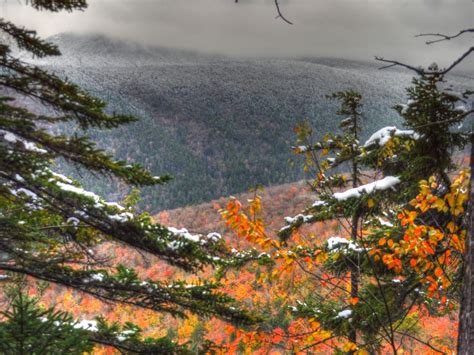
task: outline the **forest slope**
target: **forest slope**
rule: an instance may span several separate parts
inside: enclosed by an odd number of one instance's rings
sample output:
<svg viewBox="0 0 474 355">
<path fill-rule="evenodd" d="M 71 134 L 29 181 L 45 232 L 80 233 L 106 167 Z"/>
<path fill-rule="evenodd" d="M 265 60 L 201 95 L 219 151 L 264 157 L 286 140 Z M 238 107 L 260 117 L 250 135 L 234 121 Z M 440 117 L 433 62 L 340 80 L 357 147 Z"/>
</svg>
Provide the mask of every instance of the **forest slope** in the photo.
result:
<svg viewBox="0 0 474 355">
<path fill-rule="evenodd" d="M 92 93 L 108 101 L 110 110 L 131 113 L 141 118 L 139 122 L 108 132 L 94 132 L 94 136 L 101 146 L 120 158 L 126 158 L 144 164 L 156 175 L 171 174 L 176 179 L 165 187 L 144 192 L 144 204 L 155 211 L 208 201 L 214 198 L 244 191 L 257 185 L 267 186 L 300 180 L 303 173 L 288 164 L 294 139 L 292 130 L 296 124 L 306 119 L 316 128 L 318 135 L 336 130 L 335 105 L 326 99 L 325 95 L 335 91 L 352 88 L 361 91 L 364 97 L 365 127 L 363 139 L 376 129 L 388 124 L 394 125 L 401 121 L 391 106 L 405 101 L 403 89 L 410 83 L 410 73 L 394 70 L 377 70 L 377 63 L 366 63 L 339 59 L 309 58 L 283 59 L 259 58 L 232 58 L 202 54 L 167 48 L 151 48 L 98 36 L 84 36 L 64 34 L 50 38 L 61 48 L 63 56 L 40 62 L 43 66 L 63 74 Z M 117 199 L 117 187 L 99 183 L 91 178 L 89 187 Z M 456 75 L 451 79 L 457 88 L 472 87 L 472 80 L 467 76 Z"/>
</svg>

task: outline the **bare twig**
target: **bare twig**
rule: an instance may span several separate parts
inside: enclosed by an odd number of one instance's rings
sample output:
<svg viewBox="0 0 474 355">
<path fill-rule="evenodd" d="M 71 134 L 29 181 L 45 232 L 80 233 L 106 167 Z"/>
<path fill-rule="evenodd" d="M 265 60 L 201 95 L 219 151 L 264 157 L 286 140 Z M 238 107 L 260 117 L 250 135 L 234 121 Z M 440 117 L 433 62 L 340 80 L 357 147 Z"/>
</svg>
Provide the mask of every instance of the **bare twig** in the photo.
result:
<svg viewBox="0 0 474 355">
<path fill-rule="evenodd" d="M 443 75 L 447 73 L 460 63 L 463 60 L 471 53 L 474 52 L 474 46 L 472 47 L 471 47 L 461 56 L 448 67 L 448 68 L 441 72 L 442 76 Z"/>
<path fill-rule="evenodd" d="M 394 331 L 397 333 L 403 336 L 406 336 L 413 339 L 413 340 L 417 341 L 422 344 L 438 353 L 443 354 L 447 354 L 441 350 L 430 344 L 430 342 L 433 338 L 427 341 L 425 341 L 415 336 L 405 332 L 401 331 Z"/>
<path fill-rule="evenodd" d="M 437 68 L 425 70 L 424 68 L 420 67 L 414 67 L 397 61 L 391 60 L 387 60 L 383 58 L 379 57 L 374 57 L 378 61 L 388 63 L 388 65 L 378 69 L 384 69 L 392 67 L 399 66 L 404 67 L 415 72 L 420 76 L 427 75 L 445 75 L 455 67 L 474 51 L 474 47 L 471 47 L 448 67 L 442 70 L 438 70 Z M 425 37 L 429 36 L 434 37 L 441 37 L 435 40 L 427 41 L 426 44 L 430 44 L 453 39 L 458 37 L 466 33 L 474 33 L 474 28 L 471 28 L 459 31 L 456 35 L 447 35 L 439 33 L 429 33 L 419 34 L 414 37 Z"/>
<path fill-rule="evenodd" d="M 277 12 L 278 15 L 275 17 L 276 19 L 280 18 L 285 22 L 288 24 L 293 25 L 293 23 L 286 18 L 282 13 L 280 9 L 279 3 L 278 0 L 274 0 L 275 5 Z M 235 3 L 238 3 L 238 0 L 235 0 Z"/>
<path fill-rule="evenodd" d="M 275 6 L 277 10 L 278 16 L 275 18 L 280 18 L 285 22 L 291 25 L 293 25 L 293 23 L 286 18 L 282 13 L 280 9 L 278 0 L 275 0 Z"/>
<path fill-rule="evenodd" d="M 462 30 L 457 33 L 458 34 L 452 35 L 447 35 L 439 33 L 425 33 L 416 35 L 415 37 L 441 37 L 435 40 L 426 41 L 425 43 L 428 45 L 439 42 L 447 40 L 450 40 L 458 37 L 465 33 L 474 33 L 474 27 L 469 29 Z"/>
<path fill-rule="evenodd" d="M 399 66 L 404 67 L 415 72 L 420 76 L 435 75 L 441 76 L 446 74 L 456 67 L 460 63 L 468 56 L 474 51 L 474 46 L 471 47 L 463 54 L 448 67 L 442 70 L 432 69 L 428 68 L 427 70 L 421 67 L 416 67 L 400 62 L 393 60 L 388 60 L 381 57 L 375 57 L 375 60 L 383 62 L 389 64 L 378 69 L 386 69 L 392 67 Z"/>
<path fill-rule="evenodd" d="M 421 125 L 413 127 L 415 129 L 425 128 L 426 127 L 436 125 L 447 124 L 457 122 L 463 119 L 471 114 L 474 114 L 474 109 L 469 111 L 468 111 L 461 115 L 454 118 L 442 121 L 439 121 L 431 122 Z"/>
<path fill-rule="evenodd" d="M 420 75 L 423 75 L 425 71 L 424 70 L 424 69 L 420 67 L 416 67 L 400 62 L 393 60 L 388 60 L 381 57 L 380 57 L 375 56 L 375 60 L 386 63 L 390 63 L 387 65 L 379 68 L 380 70 L 385 69 L 392 67 L 399 66 L 404 67 L 415 72 Z"/>
</svg>

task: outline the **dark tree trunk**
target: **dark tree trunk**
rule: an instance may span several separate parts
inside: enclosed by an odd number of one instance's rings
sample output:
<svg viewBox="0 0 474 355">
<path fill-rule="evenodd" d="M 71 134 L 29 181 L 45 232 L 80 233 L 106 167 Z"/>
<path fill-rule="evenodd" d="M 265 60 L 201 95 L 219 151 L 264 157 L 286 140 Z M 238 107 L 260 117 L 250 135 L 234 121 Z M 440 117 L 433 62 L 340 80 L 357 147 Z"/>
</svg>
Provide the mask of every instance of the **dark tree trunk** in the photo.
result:
<svg viewBox="0 0 474 355">
<path fill-rule="evenodd" d="M 471 150 L 470 165 L 471 169 L 470 190 L 470 197 L 468 215 L 469 222 L 468 226 L 469 230 L 466 239 L 463 282 L 463 287 L 459 319 L 458 350 L 458 354 L 463 355 L 469 355 L 474 354 L 474 269 L 474 214 L 472 210 L 472 207 L 474 199 L 474 190 L 473 186 L 474 182 L 474 144 L 471 144 Z"/>
<path fill-rule="evenodd" d="M 351 269 L 351 280 L 350 278 L 351 286 L 351 298 L 357 298 L 359 295 L 359 258 L 356 264 L 352 265 Z M 351 225 L 351 238 L 355 244 L 357 244 L 359 217 L 360 219 L 359 212 L 355 212 L 352 218 Z M 353 162 L 352 167 L 352 176 L 353 181 L 352 183 L 354 189 L 358 186 L 358 178 L 359 180 L 358 171 L 358 167 L 356 162 Z M 348 335 L 349 340 L 354 343 L 358 342 L 357 341 L 357 333 L 355 329 L 351 329 Z M 354 127 L 355 137 L 357 140 L 357 127 L 356 125 L 357 119 L 355 119 Z"/>
<path fill-rule="evenodd" d="M 359 282 L 359 259 L 356 264 L 352 266 L 351 275 L 351 298 L 356 298 L 360 295 L 358 294 Z M 352 219 L 351 234 L 352 239 L 356 244 L 357 242 L 358 224 L 359 218 L 356 214 Z M 348 337 L 351 342 L 356 343 L 357 341 L 357 333 L 355 329 L 351 329 L 349 333 Z"/>
</svg>

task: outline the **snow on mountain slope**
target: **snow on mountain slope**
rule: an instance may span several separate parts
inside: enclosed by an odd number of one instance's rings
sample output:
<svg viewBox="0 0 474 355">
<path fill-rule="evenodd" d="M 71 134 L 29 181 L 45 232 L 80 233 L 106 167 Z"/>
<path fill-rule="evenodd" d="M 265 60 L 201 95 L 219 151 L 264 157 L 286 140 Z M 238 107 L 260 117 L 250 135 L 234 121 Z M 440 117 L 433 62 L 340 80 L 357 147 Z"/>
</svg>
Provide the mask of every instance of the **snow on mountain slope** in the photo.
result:
<svg viewBox="0 0 474 355">
<path fill-rule="evenodd" d="M 127 158 L 144 164 L 156 175 L 168 173 L 175 176 L 175 180 L 167 186 L 145 191 L 144 204 L 155 210 L 207 201 L 220 196 L 245 191 L 258 184 L 271 185 L 294 181 L 303 178 L 299 168 L 292 168 L 288 163 L 294 138 L 292 130 L 295 125 L 305 119 L 309 120 L 319 135 L 336 129 L 338 120 L 335 114 L 336 104 L 327 100 L 325 95 L 338 90 L 357 89 L 363 94 L 365 117 L 364 138 L 368 138 L 373 131 L 388 124 L 395 125 L 401 120 L 391 106 L 404 101 L 404 88 L 410 84 L 411 73 L 392 69 L 380 71 L 376 68 L 378 64 L 326 58 L 275 59 L 267 58 L 232 58 L 208 55 L 168 48 L 152 48 L 96 36 L 61 34 L 50 39 L 59 45 L 64 56 L 41 60 L 42 65 L 63 75 L 110 103 L 110 110 L 131 113 L 142 118 L 139 122 L 108 132 L 92 132 L 100 145 L 121 158 Z M 473 81 L 470 77 L 452 76 L 456 88 L 472 87 Z M 108 194 L 116 194 L 117 188 L 93 181 L 95 189 Z"/>
</svg>

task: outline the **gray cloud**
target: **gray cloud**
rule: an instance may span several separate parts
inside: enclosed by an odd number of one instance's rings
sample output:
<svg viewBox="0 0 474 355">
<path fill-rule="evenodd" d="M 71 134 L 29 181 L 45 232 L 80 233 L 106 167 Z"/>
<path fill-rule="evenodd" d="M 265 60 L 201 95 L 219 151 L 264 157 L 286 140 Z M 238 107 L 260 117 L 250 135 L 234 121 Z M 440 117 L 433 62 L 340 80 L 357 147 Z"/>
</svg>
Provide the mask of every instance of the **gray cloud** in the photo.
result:
<svg viewBox="0 0 474 355">
<path fill-rule="evenodd" d="M 281 6 L 286 16 L 295 23 L 292 27 L 276 19 L 272 0 L 240 0 L 238 4 L 231 0 L 90 0 L 90 7 L 84 12 L 54 14 L 38 12 L 13 0 L 4 0 L 0 5 L 1 16 L 35 29 L 44 37 L 62 32 L 98 33 L 151 45 L 176 47 L 235 56 L 262 56 L 283 57 L 306 56 L 329 56 L 368 60 L 377 55 L 403 60 L 415 64 L 429 64 L 435 59 L 441 64 L 446 64 L 461 54 L 472 40 L 472 36 L 463 39 L 425 47 L 423 40 L 413 38 L 414 34 L 431 31 L 452 33 L 474 25 L 474 2 L 470 0 L 291 0 L 281 1 Z M 469 59 L 463 66 L 474 68 L 474 59 Z"/>
</svg>

